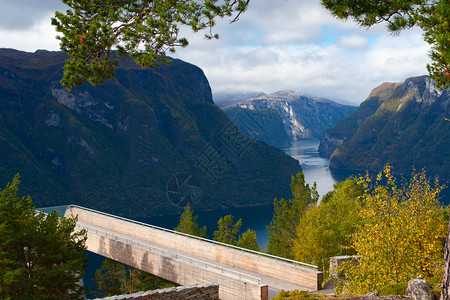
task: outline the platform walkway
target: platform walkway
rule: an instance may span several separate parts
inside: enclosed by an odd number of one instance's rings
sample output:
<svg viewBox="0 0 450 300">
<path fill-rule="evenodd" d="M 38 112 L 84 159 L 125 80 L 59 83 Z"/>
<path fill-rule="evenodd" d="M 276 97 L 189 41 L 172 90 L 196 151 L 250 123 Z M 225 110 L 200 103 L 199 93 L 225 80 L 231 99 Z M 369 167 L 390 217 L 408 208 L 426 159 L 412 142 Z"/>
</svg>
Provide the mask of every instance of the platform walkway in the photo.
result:
<svg viewBox="0 0 450 300">
<path fill-rule="evenodd" d="M 240 248 L 150 225 L 77 206 L 70 206 L 65 212 L 65 216 L 78 216 L 77 227 L 81 229 L 86 229 L 88 233 L 87 246 L 89 251 L 93 252 L 182 285 L 205 283 L 219 283 L 219 293 L 220 299 L 260 299 L 265 300 L 274 297 L 281 289 L 288 290 L 300 289 L 301 290 L 316 291 L 320 289 L 323 278 L 323 274 L 317 270 L 314 266 L 245 249 Z"/>
</svg>

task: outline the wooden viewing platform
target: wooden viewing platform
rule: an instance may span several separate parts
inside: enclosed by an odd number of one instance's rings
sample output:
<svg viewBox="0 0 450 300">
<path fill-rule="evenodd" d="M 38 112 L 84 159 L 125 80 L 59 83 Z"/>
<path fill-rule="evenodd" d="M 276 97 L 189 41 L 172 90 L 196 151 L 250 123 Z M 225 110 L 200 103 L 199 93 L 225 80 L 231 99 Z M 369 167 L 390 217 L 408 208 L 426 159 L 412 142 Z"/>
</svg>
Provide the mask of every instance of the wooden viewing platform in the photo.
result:
<svg viewBox="0 0 450 300">
<path fill-rule="evenodd" d="M 70 205 L 65 209 L 64 216 L 78 216 L 77 228 L 88 230 L 87 250 L 181 285 L 208 283 L 215 283 L 219 285 L 219 299 L 257 299 L 265 300 L 274 297 L 281 289 L 288 290 L 295 289 L 313 291 L 320 290 L 324 274 L 318 271 L 315 266 L 294 261 L 193 236 L 127 219 L 74 205 Z"/>
</svg>

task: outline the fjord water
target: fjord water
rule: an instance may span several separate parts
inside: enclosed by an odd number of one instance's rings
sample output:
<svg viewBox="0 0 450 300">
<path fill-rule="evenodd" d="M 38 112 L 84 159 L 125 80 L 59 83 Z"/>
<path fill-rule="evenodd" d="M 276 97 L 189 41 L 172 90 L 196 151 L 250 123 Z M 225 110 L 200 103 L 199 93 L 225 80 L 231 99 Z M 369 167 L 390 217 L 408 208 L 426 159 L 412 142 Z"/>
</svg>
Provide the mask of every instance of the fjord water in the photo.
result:
<svg viewBox="0 0 450 300">
<path fill-rule="evenodd" d="M 217 222 L 219 218 L 229 214 L 234 216 L 235 221 L 242 219 L 241 233 L 249 228 L 256 231 L 259 246 L 263 249 L 267 243 L 268 237 L 266 227 L 272 221 L 273 215 L 273 204 L 269 205 L 249 207 L 233 208 L 223 210 L 200 212 L 194 212 L 198 217 L 198 222 L 201 227 L 207 226 L 207 233 L 209 238 L 213 238 L 213 233 L 217 228 Z M 303 141 L 293 141 L 291 146 L 281 150 L 298 160 L 301 165 L 307 183 L 311 185 L 316 181 L 319 195 L 322 196 L 332 189 L 335 182 L 328 168 L 328 160 L 319 156 L 318 149 L 319 141 L 315 140 L 305 140 Z M 94 284 L 92 280 L 95 272 L 102 264 L 104 258 L 96 254 L 89 252 L 89 266 L 85 271 L 84 283 L 86 287 L 94 288 Z M 146 223 L 170 229 L 175 228 L 178 224 L 180 215 L 150 217 L 138 220 Z"/>
<path fill-rule="evenodd" d="M 198 217 L 198 222 L 201 227 L 207 225 L 208 235 L 212 239 L 214 230 L 217 230 L 217 222 L 219 218 L 230 214 L 234 216 L 234 220 L 236 221 L 242 218 L 242 222 L 241 233 L 249 228 L 256 231 L 258 243 L 263 249 L 268 240 L 266 226 L 269 225 L 273 217 L 273 205 L 263 205 L 265 206 L 244 207 L 213 211 L 201 212 L 194 212 Z M 299 141 L 292 141 L 292 145 L 281 150 L 298 160 L 301 165 L 307 183 L 311 185 L 316 182 L 318 191 L 320 196 L 324 195 L 329 191 L 333 189 L 333 185 L 336 181 L 333 178 L 328 167 L 329 160 L 324 158 L 320 157 L 318 151 L 319 141 L 315 140 L 303 140 Z M 150 224 L 170 229 L 176 227 L 179 221 L 179 215 L 169 215 L 171 216 L 154 217 L 146 218 L 140 221 Z"/>
<path fill-rule="evenodd" d="M 292 145 L 289 147 L 280 149 L 292 157 L 298 160 L 301 165 L 302 170 L 305 177 L 305 181 L 311 186 L 315 181 L 317 184 L 317 190 L 321 197 L 333 189 L 333 184 L 337 182 L 333 177 L 328 167 L 329 159 L 320 157 L 318 150 L 319 142 L 318 140 L 302 140 L 298 141 L 291 141 Z"/>
</svg>

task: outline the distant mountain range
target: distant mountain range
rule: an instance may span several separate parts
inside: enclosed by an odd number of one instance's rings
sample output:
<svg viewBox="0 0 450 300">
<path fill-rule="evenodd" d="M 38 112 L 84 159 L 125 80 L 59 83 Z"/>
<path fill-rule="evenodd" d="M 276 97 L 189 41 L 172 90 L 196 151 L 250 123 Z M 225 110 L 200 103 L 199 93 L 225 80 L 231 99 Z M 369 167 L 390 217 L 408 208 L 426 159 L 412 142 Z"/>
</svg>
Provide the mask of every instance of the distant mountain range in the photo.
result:
<svg viewBox="0 0 450 300">
<path fill-rule="evenodd" d="M 225 107 L 234 104 L 243 100 L 256 97 L 265 95 L 265 93 L 263 92 L 247 90 L 236 90 L 229 89 L 222 91 L 213 93 L 213 99 L 215 104 L 220 107 Z"/>
<path fill-rule="evenodd" d="M 320 139 L 325 131 L 333 125 L 339 120 L 357 109 L 358 107 L 339 104 L 333 101 L 328 99 L 306 96 L 290 90 L 284 90 L 272 94 L 264 95 L 244 100 L 223 108 L 225 112 L 238 126 L 241 130 L 249 136 L 266 142 L 271 145 L 279 147 L 289 145 L 290 141 L 304 139 Z"/>
<path fill-rule="evenodd" d="M 429 175 L 439 175 L 441 179 L 450 180 L 450 135 L 449 90 L 442 91 L 436 88 L 433 80 L 426 76 L 409 78 L 404 83 L 385 83 L 374 89 L 356 111 L 341 120 L 325 132 L 320 144 L 319 150 L 323 155 L 330 156 L 330 169 L 380 171 L 386 163 L 390 163 L 395 173 L 409 175 L 414 168 L 419 171 L 425 167 Z"/>
<path fill-rule="evenodd" d="M 129 217 L 139 217 L 180 212 L 189 201 L 196 210 L 203 210 L 272 203 L 275 197 L 289 197 L 291 176 L 301 170 L 297 161 L 280 151 L 263 143 L 247 138 L 213 102 L 210 86 L 202 71 L 197 67 L 176 59 L 169 65 L 163 65 L 156 69 L 143 69 L 126 58 L 122 59 L 115 78 L 95 87 L 85 84 L 69 92 L 59 84 L 66 55 L 59 52 L 40 51 L 29 53 L 8 49 L 0 49 L 0 185 L 4 187 L 19 172 L 22 180 L 21 194 L 30 194 L 39 207 L 73 203 Z"/>
</svg>

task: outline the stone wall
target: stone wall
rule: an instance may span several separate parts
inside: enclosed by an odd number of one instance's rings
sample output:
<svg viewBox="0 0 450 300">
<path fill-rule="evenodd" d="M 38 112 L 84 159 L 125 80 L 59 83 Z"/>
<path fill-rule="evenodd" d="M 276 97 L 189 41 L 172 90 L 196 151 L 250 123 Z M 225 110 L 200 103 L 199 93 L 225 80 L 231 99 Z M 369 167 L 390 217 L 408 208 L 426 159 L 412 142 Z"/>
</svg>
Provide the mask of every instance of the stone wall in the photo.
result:
<svg viewBox="0 0 450 300">
<path fill-rule="evenodd" d="M 343 263 L 349 261 L 354 261 L 356 264 L 358 256 L 351 256 L 343 255 L 345 256 L 340 256 L 330 257 L 330 265 L 329 267 L 331 276 L 334 278 L 340 278 L 345 279 L 345 275 L 343 271 L 342 271 L 338 273 L 338 269 L 342 264 Z"/>
<path fill-rule="evenodd" d="M 186 299 L 211 300 L 219 300 L 219 286 L 216 284 L 197 284 L 199 285 L 182 286 L 151 291 L 141 292 L 130 294 L 107 297 L 102 299 L 113 300 L 123 300 L 127 299 L 140 300 L 182 300 Z"/>
</svg>

